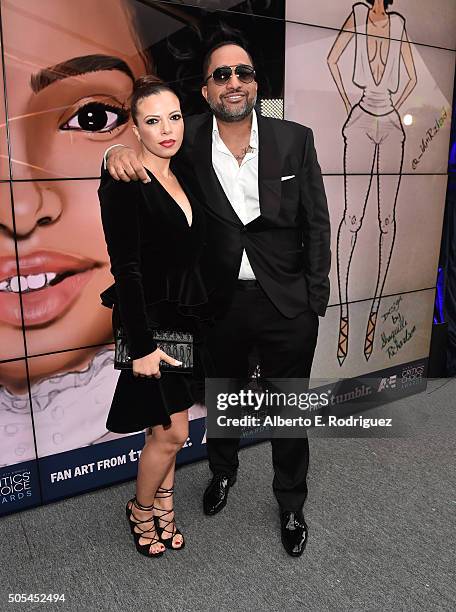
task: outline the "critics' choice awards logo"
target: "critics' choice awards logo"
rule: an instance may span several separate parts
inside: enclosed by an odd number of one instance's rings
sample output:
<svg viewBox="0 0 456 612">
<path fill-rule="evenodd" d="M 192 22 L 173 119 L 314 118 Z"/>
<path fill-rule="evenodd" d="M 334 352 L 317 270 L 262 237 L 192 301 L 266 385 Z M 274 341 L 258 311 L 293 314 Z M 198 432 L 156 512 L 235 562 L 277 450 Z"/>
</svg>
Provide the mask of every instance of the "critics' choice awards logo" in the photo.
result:
<svg viewBox="0 0 456 612">
<path fill-rule="evenodd" d="M 31 475 L 30 471 L 22 471 L 18 472 L 12 473 L 0 477 L 0 500 L 1 504 L 20 501 L 21 500 L 32 495 L 31 484 L 30 479 Z"/>
<path fill-rule="evenodd" d="M 407 366 L 403 368 L 401 376 L 402 388 L 408 388 L 421 383 L 423 377 L 424 369 L 425 368 L 424 364 L 419 364 L 414 366 Z"/>
</svg>

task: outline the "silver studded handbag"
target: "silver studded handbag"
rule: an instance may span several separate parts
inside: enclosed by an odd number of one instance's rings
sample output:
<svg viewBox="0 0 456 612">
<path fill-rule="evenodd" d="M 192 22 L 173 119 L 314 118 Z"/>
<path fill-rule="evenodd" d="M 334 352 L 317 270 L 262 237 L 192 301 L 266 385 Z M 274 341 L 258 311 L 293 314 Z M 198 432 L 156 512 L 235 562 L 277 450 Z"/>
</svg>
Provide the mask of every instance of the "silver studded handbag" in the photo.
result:
<svg viewBox="0 0 456 612">
<path fill-rule="evenodd" d="M 154 330 L 154 339 L 158 347 L 169 356 L 182 362 L 182 366 L 173 366 L 163 361 L 160 362 L 160 368 L 162 371 L 178 373 L 191 373 L 193 369 L 193 336 L 191 333 L 178 330 L 164 329 Z M 119 370 L 128 369 L 132 369 L 132 361 L 125 330 L 118 316 L 113 311 L 113 332 L 115 345 L 114 368 Z"/>
</svg>

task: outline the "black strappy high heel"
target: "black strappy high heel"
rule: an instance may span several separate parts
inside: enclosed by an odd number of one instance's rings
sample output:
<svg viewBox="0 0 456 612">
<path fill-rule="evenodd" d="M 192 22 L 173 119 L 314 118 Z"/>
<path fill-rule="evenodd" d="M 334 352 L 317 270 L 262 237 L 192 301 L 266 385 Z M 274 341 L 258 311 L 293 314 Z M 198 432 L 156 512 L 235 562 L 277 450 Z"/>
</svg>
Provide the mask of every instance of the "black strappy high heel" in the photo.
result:
<svg viewBox="0 0 456 612">
<path fill-rule="evenodd" d="M 174 508 L 168 510 L 159 508 L 155 505 L 155 511 L 162 513 L 159 515 L 155 514 L 157 532 L 159 536 L 159 541 L 163 543 L 166 548 L 173 550 L 180 550 L 184 548 L 185 542 L 183 535 L 176 525 L 174 516 L 172 519 L 163 518 L 165 517 L 173 512 Z M 174 492 L 174 488 L 167 489 L 162 487 L 159 487 L 156 494 L 156 499 L 166 498 L 172 496 Z M 173 541 L 176 535 L 182 536 L 182 542 L 180 546 L 173 546 Z M 167 534 L 171 534 L 169 537 L 163 538 L 163 533 Z M 161 527 L 160 522 L 164 522 L 165 526 Z"/>
<path fill-rule="evenodd" d="M 134 538 L 136 549 L 141 554 L 148 557 L 161 557 L 165 551 L 160 551 L 153 554 L 150 550 L 151 546 L 161 542 L 156 525 L 155 516 L 145 520 L 138 520 L 133 514 L 133 506 L 143 511 L 154 511 L 154 505 L 148 506 L 142 506 L 134 496 L 126 505 L 126 514 L 130 527 L 131 532 Z M 142 529 L 141 524 L 152 522 L 153 527 L 146 529 Z M 144 544 L 139 543 L 140 538 L 151 540 Z M 155 535 L 147 536 L 149 532 L 155 532 Z M 136 525 L 140 531 L 140 532 L 135 531 Z M 131 508 L 129 506 L 129 502 L 133 502 Z"/>
</svg>

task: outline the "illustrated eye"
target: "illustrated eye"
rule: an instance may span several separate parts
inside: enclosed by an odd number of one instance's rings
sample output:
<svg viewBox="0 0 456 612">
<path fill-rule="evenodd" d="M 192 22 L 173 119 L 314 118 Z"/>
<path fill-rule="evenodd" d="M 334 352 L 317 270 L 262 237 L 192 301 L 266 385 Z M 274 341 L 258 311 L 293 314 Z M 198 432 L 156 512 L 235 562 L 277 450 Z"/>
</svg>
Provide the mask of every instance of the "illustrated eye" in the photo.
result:
<svg viewBox="0 0 456 612">
<path fill-rule="evenodd" d="M 90 102 L 82 107 L 66 122 L 59 127 L 63 130 L 75 130 L 89 132 L 108 132 L 126 123 L 129 118 L 129 113 L 126 109 L 97 102 Z"/>
</svg>

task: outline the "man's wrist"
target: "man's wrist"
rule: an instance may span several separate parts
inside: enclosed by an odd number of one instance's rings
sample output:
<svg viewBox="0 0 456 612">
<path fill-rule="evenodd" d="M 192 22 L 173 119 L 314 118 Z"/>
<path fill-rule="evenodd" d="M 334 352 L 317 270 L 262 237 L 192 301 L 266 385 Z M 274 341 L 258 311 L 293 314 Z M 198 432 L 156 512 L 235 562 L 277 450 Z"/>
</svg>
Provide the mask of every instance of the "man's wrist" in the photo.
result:
<svg viewBox="0 0 456 612">
<path fill-rule="evenodd" d="M 107 168 L 107 155 L 109 151 L 115 147 L 116 147 L 120 146 L 125 147 L 126 145 L 119 143 L 115 143 L 117 144 L 112 145 L 106 149 L 104 153 L 103 158 L 104 169 L 106 170 Z"/>
</svg>

